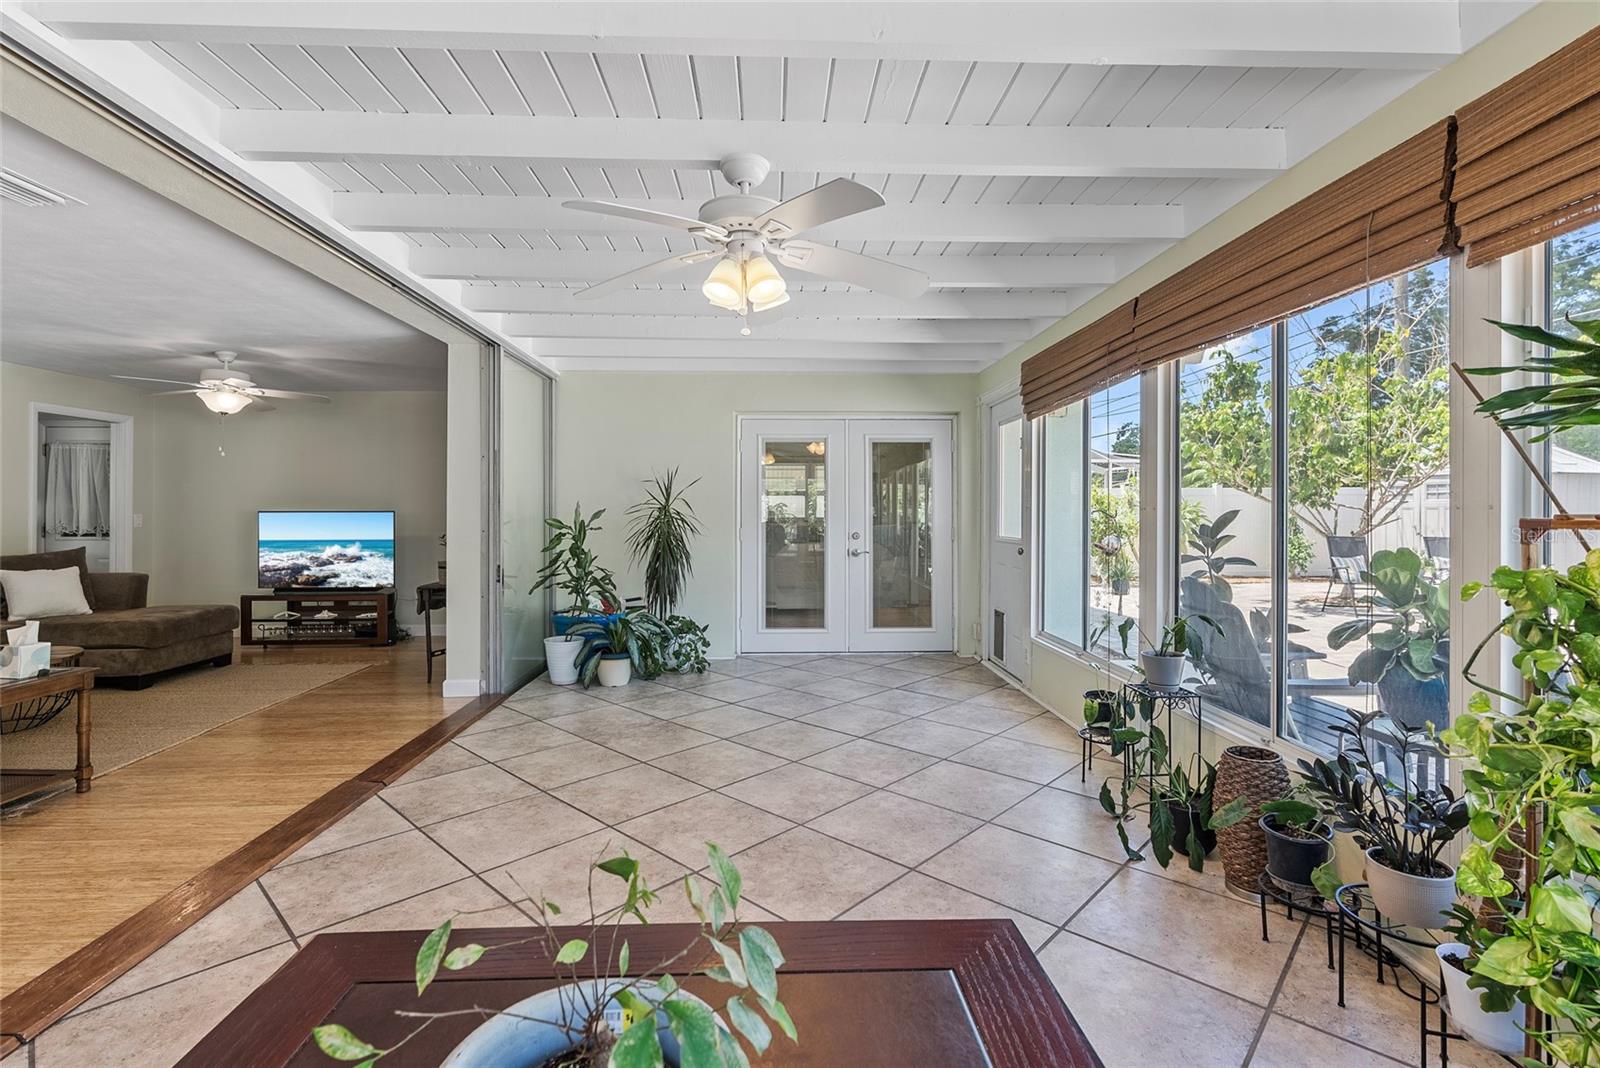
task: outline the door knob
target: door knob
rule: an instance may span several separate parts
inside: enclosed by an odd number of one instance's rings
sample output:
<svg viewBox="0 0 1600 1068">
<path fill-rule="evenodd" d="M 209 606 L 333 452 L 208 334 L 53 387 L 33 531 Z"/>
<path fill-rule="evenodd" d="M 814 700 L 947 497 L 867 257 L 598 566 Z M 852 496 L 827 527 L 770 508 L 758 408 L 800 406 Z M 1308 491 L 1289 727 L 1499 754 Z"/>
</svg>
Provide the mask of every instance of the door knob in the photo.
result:
<svg viewBox="0 0 1600 1068">
<path fill-rule="evenodd" d="M 848 553 L 853 557 L 858 557 L 864 555 L 869 555 L 871 551 L 858 548 L 851 548 Z"/>
<path fill-rule="evenodd" d="M 1019 546 L 1016 550 L 1017 555 L 1020 556 L 1024 555 L 1025 551 L 1024 548 Z"/>
</svg>

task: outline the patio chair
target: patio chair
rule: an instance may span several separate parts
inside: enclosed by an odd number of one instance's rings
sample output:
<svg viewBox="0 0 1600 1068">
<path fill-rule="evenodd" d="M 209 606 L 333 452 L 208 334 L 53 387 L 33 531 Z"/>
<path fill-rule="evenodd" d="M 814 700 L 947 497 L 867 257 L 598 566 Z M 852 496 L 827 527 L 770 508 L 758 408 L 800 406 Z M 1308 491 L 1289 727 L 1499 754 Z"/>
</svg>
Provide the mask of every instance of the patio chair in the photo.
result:
<svg viewBox="0 0 1600 1068">
<path fill-rule="evenodd" d="M 1448 571 L 1450 556 L 1450 538 L 1446 536 L 1425 536 L 1423 538 L 1426 555 L 1432 561 L 1436 568 L 1442 571 Z"/>
<path fill-rule="evenodd" d="M 1368 570 L 1370 553 L 1366 537 L 1329 535 L 1325 538 L 1330 564 L 1330 574 L 1321 609 L 1326 612 L 1335 584 L 1339 585 L 1344 592 L 1342 596 L 1351 602 L 1355 602 L 1357 586 L 1369 587 L 1362 576 Z"/>
</svg>

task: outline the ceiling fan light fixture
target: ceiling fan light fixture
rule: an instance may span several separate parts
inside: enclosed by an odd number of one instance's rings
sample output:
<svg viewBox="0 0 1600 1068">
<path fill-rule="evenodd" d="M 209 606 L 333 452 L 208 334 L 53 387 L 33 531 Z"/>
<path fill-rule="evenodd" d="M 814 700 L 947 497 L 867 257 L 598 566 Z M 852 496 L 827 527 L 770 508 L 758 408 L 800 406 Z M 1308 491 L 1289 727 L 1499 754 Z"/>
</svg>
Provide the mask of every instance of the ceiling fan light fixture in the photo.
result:
<svg viewBox="0 0 1600 1068">
<path fill-rule="evenodd" d="M 766 255 L 757 255 L 745 263 L 746 294 L 752 305 L 763 306 L 770 306 L 786 295 L 786 283 Z"/>
<path fill-rule="evenodd" d="M 790 296 L 785 292 L 778 295 L 775 299 L 762 303 L 758 303 L 752 302 L 751 310 L 754 312 L 762 312 L 780 306 L 789 302 Z"/>
<path fill-rule="evenodd" d="M 252 398 L 245 394 L 212 390 L 208 390 L 198 394 L 202 402 L 212 412 L 222 415 L 238 414 L 252 402 Z"/>
<path fill-rule="evenodd" d="M 712 305 L 729 310 L 737 309 L 744 304 L 744 291 L 741 265 L 731 259 L 725 257 L 719 260 L 703 284 L 702 293 Z"/>
</svg>

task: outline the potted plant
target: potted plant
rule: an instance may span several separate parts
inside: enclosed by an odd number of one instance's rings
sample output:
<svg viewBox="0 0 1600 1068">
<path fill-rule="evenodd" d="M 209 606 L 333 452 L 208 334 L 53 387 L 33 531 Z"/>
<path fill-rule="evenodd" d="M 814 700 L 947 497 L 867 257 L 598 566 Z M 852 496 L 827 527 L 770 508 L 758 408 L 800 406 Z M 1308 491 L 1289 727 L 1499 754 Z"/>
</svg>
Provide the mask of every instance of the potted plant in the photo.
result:
<svg viewBox="0 0 1600 1068">
<path fill-rule="evenodd" d="M 1498 1053 L 1514 1056 L 1524 1052 L 1526 1008 L 1511 992 L 1501 993 L 1486 989 L 1488 982 L 1475 976 L 1489 942 L 1471 910 L 1457 904 L 1455 911 L 1459 925 L 1451 928 L 1463 941 L 1443 943 L 1434 949 L 1440 965 L 1441 983 L 1452 1024 L 1476 1042 Z M 1573 1065 L 1586 1063 L 1581 1061 L 1569 1061 Z"/>
<path fill-rule="evenodd" d="M 674 639 L 673 633 L 665 623 L 643 608 L 631 608 L 600 620 L 583 620 L 573 624 L 567 635 L 580 638 L 585 643 L 576 663 L 579 679 L 586 688 L 597 680 L 604 687 L 626 686 L 636 672 L 643 680 L 658 677 L 665 669 L 664 651 Z"/>
<path fill-rule="evenodd" d="M 1231 586 L 1222 574 L 1226 567 L 1234 565 L 1252 567 L 1256 565 L 1253 559 L 1223 554 L 1222 550 L 1235 539 L 1235 535 L 1226 533 L 1227 529 L 1239 515 L 1239 509 L 1232 509 L 1221 514 L 1214 520 L 1198 523 L 1187 539 L 1188 546 L 1191 551 L 1180 556 L 1180 565 L 1201 564 L 1203 569 L 1196 573 L 1198 579 L 1212 588 L 1220 600 L 1228 602 L 1232 600 Z"/>
<path fill-rule="evenodd" d="M 1306 789 L 1335 816 L 1335 829 L 1350 832 L 1367 856 L 1366 875 L 1376 909 L 1391 922 L 1426 928 L 1439 927 L 1456 898 L 1455 871 L 1441 859 L 1441 852 L 1468 823 L 1467 805 L 1445 784 L 1424 790 L 1413 785 L 1412 760 L 1435 752 L 1426 733 L 1400 728 L 1387 736 L 1385 746 L 1400 769 L 1400 782 L 1392 782 L 1375 754 L 1374 733 L 1392 730 L 1380 722 L 1382 712 L 1348 710 L 1348 721 L 1328 729 L 1342 740 L 1335 760 L 1299 761 Z"/>
<path fill-rule="evenodd" d="M 1412 730 L 1448 722 L 1448 695 L 1445 675 L 1448 668 L 1450 598 L 1447 585 L 1437 583 L 1426 573 L 1423 559 L 1410 548 L 1376 551 L 1362 577 L 1375 591 L 1366 599 L 1376 610 L 1338 625 L 1329 633 L 1329 645 L 1338 650 L 1359 639 L 1368 638 L 1367 647 L 1360 652 L 1347 672 L 1351 683 L 1376 684 L 1384 711 L 1395 721 Z"/>
<path fill-rule="evenodd" d="M 601 621 L 615 614 L 620 604 L 613 574 L 599 563 L 587 544 L 588 536 L 602 528 L 597 524 L 605 509 L 598 510 L 585 519 L 579 506 L 575 506 L 571 523 L 551 516 L 545 520 L 552 533 L 542 551 L 547 559 L 529 593 L 542 589 L 554 589 L 566 598 L 567 605 L 552 611 L 553 628 L 557 636 L 563 636 L 579 620 Z M 547 658 L 550 652 L 550 644 L 547 639 Z"/>
<path fill-rule="evenodd" d="M 677 486 L 677 468 L 645 481 L 646 499 L 630 507 L 628 544 L 634 563 L 644 570 L 646 606 L 662 619 L 671 615 L 692 572 L 690 541 L 703 531 L 685 494 L 700 480 L 696 479 L 681 487 Z"/>
<path fill-rule="evenodd" d="M 1138 576 L 1134 561 L 1125 553 L 1119 552 L 1108 558 L 1105 571 L 1105 577 L 1111 593 L 1120 598 L 1126 596 L 1131 590 L 1132 582 Z"/>
<path fill-rule="evenodd" d="M 1141 649 L 1139 656 L 1139 669 L 1150 686 L 1160 689 L 1174 689 L 1182 687 L 1187 654 L 1200 646 L 1199 632 L 1193 627 L 1196 622 L 1203 623 L 1220 636 L 1223 632 L 1219 625 L 1206 614 L 1193 613 L 1178 616 L 1165 626 L 1159 643 L 1151 643 L 1133 618 L 1125 618 L 1116 626 L 1123 657 L 1129 658 L 1129 637 L 1137 630 L 1143 645 L 1154 647 Z M 1093 645 L 1111 624 L 1108 618 L 1097 630 L 1090 640 Z"/>
<path fill-rule="evenodd" d="M 638 862 L 625 852 L 590 865 L 589 900 L 593 901 L 596 872 L 626 884 L 624 903 L 591 917 L 583 938 L 553 925 L 562 909 L 535 893 L 536 929 L 532 936 L 490 946 L 470 942 L 452 947 L 453 921 L 447 920 L 423 939 L 414 965 L 419 998 L 436 980 L 441 969 L 460 972 L 491 952 L 535 944 L 568 971 L 567 982 L 496 1011 L 476 1007 L 432 1012 L 404 1011 L 410 1030 L 399 1042 L 381 1049 L 337 1023 L 313 1028 L 313 1041 L 328 1057 L 364 1068 L 397 1051 L 437 1021 L 466 1013 L 488 1017 L 445 1059 L 446 1068 L 714 1068 L 748 1063 L 738 1035 L 759 1055 L 769 1049 L 775 1027 L 794 1042 L 798 1032 L 779 997 L 777 972 L 785 961 L 776 940 L 761 927 L 738 923 L 743 878 L 723 850 L 708 842 L 708 857 L 715 880 L 706 891 L 691 873 L 682 882 L 700 926 L 682 952 L 635 970 L 622 924 L 629 917 L 644 923 L 657 897 L 643 877 Z M 722 1013 L 681 988 L 671 973 L 705 975 L 733 990 Z"/>
<path fill-rule="evenodd" d="M 1267 872 L 1278 886 L 1293 893 L 1313 889 L 1313 872 L 1327 862 L 1331 851 L 1332 829 L 1323 819 L 1320 808 L 1306 801 L 1292 796 L 1263 804 L 1258 822 L 1266 838 Z"/>
</svg>

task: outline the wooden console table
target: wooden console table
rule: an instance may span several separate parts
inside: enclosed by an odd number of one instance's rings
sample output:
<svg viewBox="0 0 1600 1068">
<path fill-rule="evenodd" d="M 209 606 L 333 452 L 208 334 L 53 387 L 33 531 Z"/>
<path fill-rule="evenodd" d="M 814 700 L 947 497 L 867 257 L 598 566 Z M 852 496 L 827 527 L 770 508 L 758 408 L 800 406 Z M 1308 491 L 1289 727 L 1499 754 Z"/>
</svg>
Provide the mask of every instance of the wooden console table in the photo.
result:
<svg viewBox="0 0 1600 1068">
<path fill-rule="evenodd" d="M 779 1036 L 758 1063 L 764 1068 L 834 1065 L 935 1068 L 1101 1068 L 1102 1063 L 1014 925 L 1008 920 L 787 922 L 765 924 L 787 958 L 779 974 L 780 994 L 799 1031 L 798 1046 Z M 554 984 L 558 970 L 539 941 L 492 952 L 462 972 L 443 971 L 420 999 L 415 991 L 415 956 L 426 931 L 318 935 L 211 1031 L 180 1063 L 180 1068 L 226 1065 L 236 1068 L 325 1068 L 331 1063 L 308 1038 L 312 1026 L 337 1021 L 376 1046 L 392 1045 L 417 1025 L 393 1010 L 447 1011 L 476 1005 L 503 1007 Z M 383 1060 L 385 1067 L 436 1066 L 481 1021 L 473 1015 L 442 1020 Z M 688 923 L 624 927 L 632 962 L 652 966 L 694 942 L 699 928 Z M 529 937 L 528 927 L 454 932 L 451 944 L 508 942 Z M 684 988 L 721 1004 L 729 990 L 697 975 L 682 980 Z M 609 943 L 586 928 L 559 928 L 558 942 L 584 936 L 597 948 Z M 686 976 L 691 961 L 685 958 L 672 971 Z"/>
<path fill-rule="evenodd" d="M 241 644 L 262 646 L 305 645 L 373 646 L 394 644 L 395 595 L 393 590 L 320 590 L 308 589 L 289 592 L 248 594 L 240 597 Z M 294 618 L 260 618 L 255 615 L 256 605 L 274 605 L 274 615 L 292 613 Z M 323 612 L 330 613 L 324 618 L 316 618 Z"/>
<path fill-rule="evenodd" d="M 76 703 L 77 763 L 73 769 L 5 769 L 0 772 L 0 805 L 72 782 L 76 782 L 76 793 L 90 790 L 93 771 L 91 760 L 91 714 L 90 695 L 98 668 L 69 667 L 51 670 L 49 674 L 26 680 L 7 680 L 0 683 L 0 734 L 13 733 L 42 725 L 64 710 L 68 704 Z"/>
</svg>

